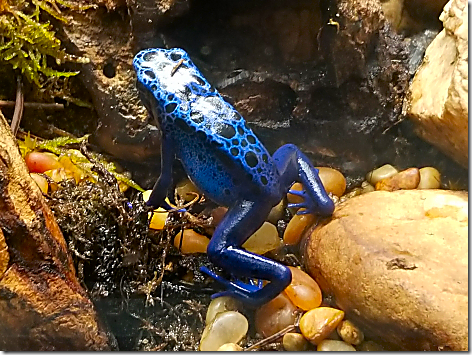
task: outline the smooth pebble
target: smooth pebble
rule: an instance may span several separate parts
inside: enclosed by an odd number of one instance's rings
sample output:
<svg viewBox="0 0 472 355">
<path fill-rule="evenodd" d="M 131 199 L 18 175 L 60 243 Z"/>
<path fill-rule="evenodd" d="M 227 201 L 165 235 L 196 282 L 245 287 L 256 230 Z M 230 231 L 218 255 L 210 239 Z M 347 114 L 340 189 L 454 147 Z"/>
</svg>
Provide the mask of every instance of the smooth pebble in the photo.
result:
<svg viewBox="0 0 472 355">
<path fill-rule="evenodd" d="M 300 196 L 295 195 L 290 193 L 288 193 L 287 196 L 287 201 L 290 203 L 300 203 L 304 201 L 304 199 Z M 294 183 L 291 187 L 290 190 L 301 191 L 303 190 L 303 186 L 302 184 L 297 182 L 298 183 Z"/>
<path fill-rule="evenodd" d="M 58 158 L 55 154 L 47 152 L 37 152 L 33 151 L 26 154 L 25 159 L 26 164 L 28 168 L 29 172 L 42 173 L 46 171 L 51 170 L 58 169 L 62 167 L 58 160 Z"/>
<path fill-rule="evenodd" d="M 234 311 L 238 310 L 240 306 L 240 302 L 229 296 L 218 297 L 213 299 L 210 303 L 206 315 L 206 325 L 210 324 L 215 318 L 217 314 L 222 313 L 228 311 Z"/>
<path fill-rule="evenodd" d="M 30 173 L 31 178 L 34 180 L 42 192 L 42 193 L 47 194 L 49 186 L 47 179 L 43 176 L 39 174 L 35 173 Z"/>
<path fill-rule="evenodd" d="M 326 191 L 340 197 L 343 195 L 346 189 L 346 180 L 343 174 L 339 171 L 335 169 L 328 167 L 316 167 L 319 171 L 319 176 L 322 183 Z"/>
<path fill-rule="evenodd" d="M 327 339 L 320 342 L 317 347 L 317 351 L 356 351 L 356 349 L 351 345 L 343 341 L 337 340 L 331 340 Z"/>
<path fill-rule="evenodd" d="M 237 343 L 246 335 L 248 328 L 248 321 L 241 313 L 233 311 L 229 311 L 227 312 L 219 313 L 211 323 L 206 326 L 202 334 L 199 349 L 201 351 L 216 351 L 223 345 L 229 343 Z"/>
<path fill-rule="evenodd" d="M 284 204 L 284 200 L 281 200 L 277 205 L 272 208 L 267 218 L 267 221 L 275 225 L 276 225 L 279 220 L 283 217 L 285 207 Z"/>
<path fill-rule="evenodd" d="M 297 316 L 297 308 L 283 292 L 276 297 L 256 310 L 255 319 L 256 330 L 265 337 L 267 337 L 274 334 L 288 326 L 294 324 Z"/>
<path fill-rule="evenodd" d="M 328 307 L 318 307 L 307 312 L 301 317 L 299 326 L 302 333 L 308 341 L 316 345 L 326 338 L 338 325 L 344 317 L 344 312 L 341 310 Z"/>
<path fill-rule="evenodd" d="M 302 237 L 304 229 L 314 223 L 315 216 L 311 214 L 307 214 L 303 215 L 294 215 L 288 224 L 284 232 L 283 239 L 283 243 L 287 245 L 295 245 L 299 243 Z"/>
<path fill-rule="evenodd" d="M 338 325 L 337 330 L 338 333 L 342 340 L 350 344 L 357 345 L 359 345 L 364 339 L 364 335 L 362 331 L 355 325 L 350 321 L 348 320 L 344 320 Z"/>
<path fill-rule="evenodd" d="M 436 189 L 440 188 L 441 182 L 441 175 L 438 170 L 432 167 L 426 167 L 419 169 L 420 177 L 420 181 L 417 187 L 417 189 Z"/>
<path fill-rule="evenodd" d="M 313 278 L 303 271 L 295 267 L 288 266 L 292 274 L 292 280 L 289 286 L 286 287 L 284 291 L 294 305 L 306 311 L 320 306 L 322 302 L 322 294 L 319 286 Z"/>
<path fill-rule="evenodd" d="M 284 335 L 282 341 L 283 346 L 286 351 L 305 351 L 308 347 L 309 344 L 302 334 L 289 332 Z"/>
<path fill-rule="evenodd" d="M 366 174 L 366 179 L 371 185 L 375 186 L 376 183 L 384 179 L 392 176 L 398 173 L 398 170 L 391 165 L 390 164 L 386 164 Z"/>
<path fill-rule="evenodd" d="M 418 168 L 409 168 L 398 173 L 390 177 L 384 179 L 380 181 L 375 184 L 375 190 L 379 191 L 393 191 L 405 189 L 416 189 L 420 181 L 420 174 Z"/>
<path fill-rule="evenodd" d="M 185 229 L 182 233 L 182 231 L 177 234 L 174 239 L 174 246 L 179 249 L 182 254 L 202 253 L 206 253 L 207 248 L 210 241 L 210 239 L 205 236 L 198 233 L 191 229 Z"/>
<path fill-rule="evenodd" d="M 169 213 L 164 209 L 165 208 L 160 207 L 153 212 L 149 212 L 148 216 L 149 215 L 151 219 L 150 223 L 149 228 L 157 230 L 161 230 L 164 228 L 165 224 L 167 218 Z"/>
<path fill-rule="evenodd" d="M 250 236 L 242 246 L 244 248 L 248 251 L 258 254 L 262 255 L 269 251 L 276 249 L 282 245 L 282 242 L 278 235 L 277 228 L 272 224 L 268 222 L 264 222 L 262 226 L 252 235 Z"/>
<path fill-rule="evenodd" d="M 186 202 L 189 202 L 196 198 L 196 197 L 201 195 L 196 187 L 193 183 L 193 182 L 188 179 L 184 179 L 176 185 L 175 191 L 178 196 Z"/>
<path fill-rule="evenodd" d="M 241 351 L 243 350 L 242 347 L 237 344 L 233 343 L 227 343 L 225 344 L 224 344 L 217 349 L 217 351 Z"/>
</svg>

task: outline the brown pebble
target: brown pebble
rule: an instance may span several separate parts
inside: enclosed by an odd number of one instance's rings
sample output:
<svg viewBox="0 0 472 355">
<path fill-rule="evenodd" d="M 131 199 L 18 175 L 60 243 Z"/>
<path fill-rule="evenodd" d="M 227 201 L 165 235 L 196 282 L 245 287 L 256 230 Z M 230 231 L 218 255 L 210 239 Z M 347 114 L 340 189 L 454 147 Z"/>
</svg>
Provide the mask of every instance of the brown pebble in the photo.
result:
<svg viewBox="0 0 472 355">
<path fill-rule="evenodd" d="M 284 335 L 282 341 L 283 346 L 286 351 L 303 351 L 307 350 L 309 344 L 302 334 L 289 332 Z"/>
<path fill-rule="evenodd" d="M 420 181 L 420 176 L 419 169 L 415 168 L 409 168 L 398 173 L 388 178 L 382 180 L 376 183 L 375 188 L 378 191 L 394 191 L 404 189 L 415 189 L 418 185 Z"/>
<path fill-rule="evenodd" d="M 255 320 L 256 330 L 265 337 L 270 336 L 290 325 L 294 324 L 297 316 L 297 308 L 283 292 L 269 302 L 260 307 L 255 314 Z"/>
</svg>

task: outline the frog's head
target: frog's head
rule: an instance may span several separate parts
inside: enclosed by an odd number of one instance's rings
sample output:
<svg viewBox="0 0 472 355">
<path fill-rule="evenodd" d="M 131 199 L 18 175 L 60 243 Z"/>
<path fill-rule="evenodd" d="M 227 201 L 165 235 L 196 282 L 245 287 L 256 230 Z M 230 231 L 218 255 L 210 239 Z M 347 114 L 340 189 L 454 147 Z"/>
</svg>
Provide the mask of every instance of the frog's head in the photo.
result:
<svg viewBox="0 0 472 355">
<path fill-rule="evenodd" d="M 178 103 L 190 101 L 197 96 L 214 90 L 201 76 L 198 70 L 190 59 L 187 53 L 182 49 L 176 48 L 167 50 L 167 49 L 154 48 L 141 51 L 134 57 L 133 65 L 137 75 L 137 86 L 144 103 L 149 109 L 152 101 L 157 100 L 158 105 L 163 109 L 170 103 Z"/>
</svg>

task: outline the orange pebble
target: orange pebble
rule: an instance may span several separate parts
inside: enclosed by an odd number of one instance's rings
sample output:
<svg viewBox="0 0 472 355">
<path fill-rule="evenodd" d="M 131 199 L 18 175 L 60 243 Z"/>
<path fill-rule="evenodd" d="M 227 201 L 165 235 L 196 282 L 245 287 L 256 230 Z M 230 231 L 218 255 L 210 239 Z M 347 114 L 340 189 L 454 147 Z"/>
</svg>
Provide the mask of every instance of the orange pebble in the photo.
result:
<svg viewBox="0 0 472 355">
<path fill-rule="evenodd" d="M 290 203 L 301 203 L 304 201 L 303 197 L 295 195 L 288 193 L 287 196 L 287 201 Z M 302 184 L 297 182 L 298 183 L 294 183 L 291 187 L 290 190 L 302 191 L 303 190 L 303 186 Z"/>
<path fill-rule="evenodd" d="M 25 161 L 28 168 L 30 172 L 40 173 L 44 173 L 46 171 L 61 168 L 61 164 L 58 161 L 57 156 L 51 153 L 43 152 L 36 152 L 34 151 L 29 153 L 25 157 Z"/>
<path fill-rule="evenodd" d="M 321 180 L 326 191 L 340 197 L 343 195 L 346 189 L 346 180 L 343 174 L 337 170 L 332 168 L 326 167 L 316 167 L 319 171 L 319 176 Z"/>
<path fill-rule="evenodd" d="M 301 238 L 306 227 L 312 224 L 315 219 L 315 216 L 311 214 L 307 214 L 303 215 L 294 215 L 288 224 L 286 228 L 283 236 L 283 240 L 284 244 L 289 245 L 294 245 L 298 244 Z"/>
<path fill-rule="evenodd" d="M 209 243 L 209 238 L 198 233 L 191 229 L 187 229 L 182 232 L 178 233 L 174 239 L 174 246 L 180 250 L 182 254 L 201 253 L 206 253 L 207 247 Z M 183 233 L 183 238 L 181 237 Z"/>
<path fill-rule="evenodd" d="M 410 169 L 403 170 L 392 176 L 384 179 L 376 183 L 375 190 L 388 191 L 394 191 L 404 189 L 415 189 L 419 185 L 420 181 L 420 174 L 419 169 L 415 168 L 408 168 Z"/>
<path fill-rule="evenodd" d="M 284 291 L 294 305 L 306 311 L 319 307 L 322 302 L 322 294 L 320 288 L 316 282 L 316 281 L 303 271 L 295 267 L 288 266 L 292 274 L 292 280 L 289 286 Z"/>
</svg>

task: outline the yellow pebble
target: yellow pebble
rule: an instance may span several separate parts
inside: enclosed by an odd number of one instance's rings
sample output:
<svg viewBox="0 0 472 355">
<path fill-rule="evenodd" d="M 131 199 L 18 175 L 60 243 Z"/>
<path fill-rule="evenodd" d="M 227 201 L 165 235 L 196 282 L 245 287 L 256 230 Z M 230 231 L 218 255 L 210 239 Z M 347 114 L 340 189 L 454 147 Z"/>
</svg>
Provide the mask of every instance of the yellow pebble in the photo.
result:
<svg viewBox="0 0 472 355">
<path fill-rule="evenodd" d="M 58 182 L 60 182 L 67 179 L 68 178 L 66 172 L 64 168 L 57 168 L 59 169 L 54 169 L 45 171 L 44 174 L 50 177 L 53 181 Z"/>
<path fill-rule="evenodd" d="M 371 185 L 375 186 L 376 183 L 384 179 L 392 176 L 398 173 L 398 170 L 391 165 L 390 164 L 386 164 L 370 172 L 366 175 L 366 179 Z"/>
<path fill-rule="evenodd" d="M 168 216 L 168 212 L 163 208 L 160 207 L 153 212 L 148 212 L 150 217 L 152 213 L 152 217 L 150 223 L 149 228 L 159 230 L 163 229 L 165 225 L 166 220 Z"/>
<path fill-rule="evenodd" d="M 441 176 L 438 170 L 432 167 L 425 167 L 420 169 L 419 168 L 420 177 L 420 181 L 418 187 L 417 185 L 417 189 L 436 189 L 440 188 L 441 180 Z"/>
<path fill-rule="evenodd" d="M 362 331 L 355 325 L 350 321 L 348 320 L 344 320 L 338 325 L 337 330 L 338 333 L 342 340 L 350 344 L 357 345 L 359 345 L 364 339 L 364 335 Z"/>
<path fill-rule="evenodd" d="M 39 174 L 35 173 L 30 173 L 31 178 L 34 180 L 42 192 L 42 193 L 47 194 L 49 186 L 47 179 L 43 176 Z"/>
<path fill-rule="evenodd" d="M 180 250 L 182 254 L 202 253 L 206 253 L 207 247 L 209 243 L 209 238 L 198 233 L 191 229 L 187 229 L 182 232 L 182 231 L 175 236 L 174 241 L 174 246 Z M 183 238 L 181 237 L 183 233 Z"/>
<path fill-rule="evenodd" d="M 224 344 L 217 349 L 217 351 L 241 351 L 243 350 L 242 347 L 237 344 L 233 343 L 227 343 L 225 344 Z"/>
<path fill-rule="evenodd" d="M 278 235 L 277 228 L 272 224 L 268 222 L 264 222 L 262 226 L 252 235 L 250 236 L 242 246 L 242 247 L 251 252 L 262 255 L 269 251 L 273 250 L 281 246 L 282 242 Z"/>
<path fill-rule="evenodd" d="M 303 234 L 303 231 L 314 222 L 315 216 L 311 214 L 306 214 L 304 215 L 294 215 L 288 224 L 286 228 L 283 236 L 283 240 L 284 244 L 289 245 L 294 245 L 298 244 Z"/>
<path fill-rule="evenodd" d="M 189 202 L 196 198 L 196 196 L 197 196 L 201 195 L 196 187 L 193 183 L 193 182 L 188 179 L 184 179 L 184 180 L 177 184 L 177 185 L 175 190 L 178 196 L 186 202 Z"/>
<path fill-rule="evenodd" d="M 299 327 L 304 337 L 309 341 L 315 345 L 317 345 L 329 335 L 338 325 L 344 317 L 344 312 L 341 310 L 328 307 L 318 307 L 307 312 L 301 317 Z"/>
</svg>

